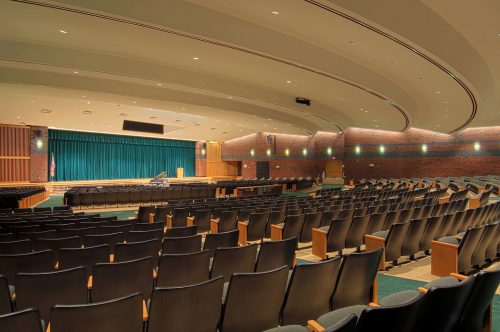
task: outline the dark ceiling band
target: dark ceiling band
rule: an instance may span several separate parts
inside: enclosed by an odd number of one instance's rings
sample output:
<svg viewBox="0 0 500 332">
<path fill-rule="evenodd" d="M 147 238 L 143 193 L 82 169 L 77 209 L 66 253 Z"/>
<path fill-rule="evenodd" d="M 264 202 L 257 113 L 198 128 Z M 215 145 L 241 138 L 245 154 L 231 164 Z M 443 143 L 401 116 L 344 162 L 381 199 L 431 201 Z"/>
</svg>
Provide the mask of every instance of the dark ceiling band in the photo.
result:
<svg viewBox="0 0 500 332">
<path fill-rule="evenodd" d="M 395 42 L 413 52 L 434 65 L 451 77 L 465 90 L 471 100 L 472 108 L 471 114 L 465 123 L 449 132 L 450 134 L 464 129 L 475 117 L 477 113 L 477 102 L 473 93 L 465 83 L 443 65 L 433 59 L 405 42 L 381 30 L 362 21 L 331 7 L 315 0 L 303 0 L 306 2 L 344 18 L 352 22 L 371 30 L 392 41 Z"/>
<path fill-rule="evenodd" d="M 374 91 L 364 87 L 358 84 L 322 71 L 289 61 L 252 50 L 193 35 L 187 33 L 153 25 L 126 19 L 111 16 L 58 5 L 50 4 L 29 0 L 10 0 L 15 2 L 28 4 L 75 13 L 104 19 L 149 29 L 199 41 L 227 48 L 253 55 L 308 71 L 343 83 L 364 91 L 382 100 L 394 108 L 403 116 L 405 123 L 401 131 L 406 130 L 409 126 L 409 119 L 406 113 L 401 107 L 397 105 L 388 98 Z M 343 129 L 329 119 L 328 122 L 333 123 L 339 130 Z M 316 117 L 321 118 L 312 114 L 310 114 Z"/>
</svg>

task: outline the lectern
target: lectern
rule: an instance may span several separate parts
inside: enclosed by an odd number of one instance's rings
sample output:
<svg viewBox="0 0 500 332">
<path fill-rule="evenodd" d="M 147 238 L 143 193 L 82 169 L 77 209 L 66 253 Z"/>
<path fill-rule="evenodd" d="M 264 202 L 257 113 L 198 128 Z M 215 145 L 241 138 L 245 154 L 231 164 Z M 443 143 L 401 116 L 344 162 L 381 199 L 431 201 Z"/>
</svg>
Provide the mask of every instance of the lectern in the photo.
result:
<svg viewBox="0 0 500 332">
<path fill-rule="evenodd" d="M 178 167 L 180 168 L 177 168 L 177 178 L 183 178 L 184 170 L 182 167 Z"/>
</svg>

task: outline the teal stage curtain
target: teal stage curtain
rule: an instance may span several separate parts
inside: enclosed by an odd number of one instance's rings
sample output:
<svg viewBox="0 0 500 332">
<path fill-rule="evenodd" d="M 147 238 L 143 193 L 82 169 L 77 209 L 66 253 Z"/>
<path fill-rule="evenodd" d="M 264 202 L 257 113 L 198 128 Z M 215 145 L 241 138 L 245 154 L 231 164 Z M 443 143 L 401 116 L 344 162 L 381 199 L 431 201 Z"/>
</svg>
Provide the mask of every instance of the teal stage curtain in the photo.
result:
<svg viewBox="0 0 500 332">
<path fill-rule="evenodd" d="M 184 167 L 184 176 L 195 176 L 195 142 L 104 134 L 56 130 L 49 129 L 49 179 L 50 177 L 50 157 L 54 154 L 55 164 L 55 181 L 95 180 L 108 179 L 151 178 L 165 170 L 169 177 L 175 177 L 177 167 Z"/>
</svg>

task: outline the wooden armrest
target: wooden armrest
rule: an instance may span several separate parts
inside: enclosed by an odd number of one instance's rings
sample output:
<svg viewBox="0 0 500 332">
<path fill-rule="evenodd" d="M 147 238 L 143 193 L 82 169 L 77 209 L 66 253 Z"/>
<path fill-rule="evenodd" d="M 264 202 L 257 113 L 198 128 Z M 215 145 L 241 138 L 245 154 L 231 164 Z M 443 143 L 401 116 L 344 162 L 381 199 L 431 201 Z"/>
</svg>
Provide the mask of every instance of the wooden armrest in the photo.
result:
<svg viewBox="0 0 500 332">
<path fill-rule="evenodd" d="M 372 308 L 379 307 L 380 307 L 380 305 L 374 302 L 371 302 L 367 305 L 370 307 L 374 307 Z"/>
<path fill-rule="evenodd" d="M 210 219 L 210 233 L 218 233 L 218 227 L 219 221 L 215 219 Z"/>
<path fill-rule="evenodd" d="M 143 300 L 143 320 L 145 323 L 148 319 L 148 312 L 146 304 L 147 303 Z"/>
<path fill-rule="evenodd" d="M 195 218 L 192 216 L 188 216 L 186 219 L 186 223 L 188 227 L 193 226 L 194 224 Z"/>
<path fill-rule="evenodd" d="M 188 220 L 193 221 L 196 219 L 192 216 L 188 216 L 187 219 Z"/>
<path fill-rule="evenodd" d="M 324 332 L 325 330 L 325 328 L 319 324 L 319 323 L 314 320 L 309 320 L 308 323 L 308 328 L 314 332 Z"/>
<path fill-rule="evenodd" d="M 417 288 L 418 292 L 419 292 L 423 294 L 426 294 L 428 290 L 428 289 L 423 287 L 419 287 Z"/>
<path fill-rule="evenodd" d="M 50 321 L 47 325 L 46 332 L 50 332 Z"/>
<path fill-rule="evenodd" d="M 114 261 L 114 254 L 110 254 L 110 262 L 113 263 Z"/>
<path fill-rule="evenodd" d="M 274 228 L 279 230 L 283 230 L 283 227 L 280 226 L 275 224 L 271 224 L 271 228 Z"/>
<path fill-rule="evenodd" d="M 431 274 L 434 275 L 443 277 L 448 276 L 452 273 L 457 273 L 458 267 L 458 245 L 437 241 L 432 241 L 431 270 Z"/>
<path fill-rule="evenodd" d="M 381 270 L 385 270 L 386 265 L 385 260 L 385 239 L 380 237 L 368 234 L 366 234 L 365 237 L 365 241 L 366 251 L 371 251 L 379 249 L 377 248 L 382 248 L 383 250 L 382 256 L 380 261 L 379 268 Z"/>
<path fill-rule="evenodd" d="M 385 239 L 381 237 L 375 236 L 370 234 L 366 234 L 365 236 L 365 240 L 366 238 L 371 239 L 372 239 L 376 241 L 386 242 L 385 241 Z"/>
<path fill-rule="evenodd" d="M 166 219 L 167 228 L 172 228 L 172 227 L 173 216 L 172 215 L 168 215 L 167 214 Z"/>
<path fill-rule="evenodd" d="M 238 226 L 239 234 L 238 243 L 241 245 L 245 245 L 247 242 L 247 235 L 248 225 L 242 222 L 238 222 Z"/>
<path fill-rule="evenodd" d="M 135 211 L 134 214 L 134 219 L 138 219 L 138 211 Z"/>
<path fill-rule="evenodd" d="M 219 223 L 219 220 L 215 219 L 212 219 L 211 217 L 210 221 L 217 224 Z"/>
<path fill-rule="evenodd" d="M 326 259 L 327 257 L 327 234 L 328 233 L 323 230 L 315 228 L 313 228 L 312 231 L 312 254 L 322 259 Z"/>
<path fill-rule="evenodd" d="M 155 214 L 156 213 L 149 213 L 148 217 L 148 221 L 149 223 L 153 223 L 154 222 Z"/>
<path fill-rule="evenodd" d="M 92 289 L 93 280 L 93 276 L 89 276 L 88 279 L 88 283 L 87 285 L 88 289 Z"/>
<path fill-rule="evenodd" d="M 155 279 L 157 278 L 157 273 L 155 269 L 153 267 L 153 273 L 152 271 L 153 279 Z"/>
<path fill-rule="evenodd" d="M 450 276 L 462 281 L 468 278 L 467 276 L 457 273 L 452 273 L 454 272 L 450 273 Z"/>
<path fill-rule="evenodd" d="M 317 228 L 313 228 L 312 231 L 313 232 L 322 233 L 326 235 L 327 235 L 327 232 L 323 230 Z"/>
</svg>

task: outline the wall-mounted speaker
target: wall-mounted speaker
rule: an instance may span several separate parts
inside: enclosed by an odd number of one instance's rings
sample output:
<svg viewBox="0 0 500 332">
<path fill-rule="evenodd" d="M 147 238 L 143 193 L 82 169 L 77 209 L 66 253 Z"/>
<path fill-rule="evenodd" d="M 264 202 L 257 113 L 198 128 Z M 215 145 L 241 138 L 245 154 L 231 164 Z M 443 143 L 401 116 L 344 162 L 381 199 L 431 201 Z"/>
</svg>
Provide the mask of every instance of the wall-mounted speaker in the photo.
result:
<svg viewBox="0 0 500 332">
<path fill-rule="evenodd" d="M 152 133 L 159 134 L 163 134 L 164 132 L 164 126 L 160 124 L 148 123 L 132 121 L 128 120 L 124 120 L 123 125 L 123 130 L 142 132 Z"/>
</svg>

